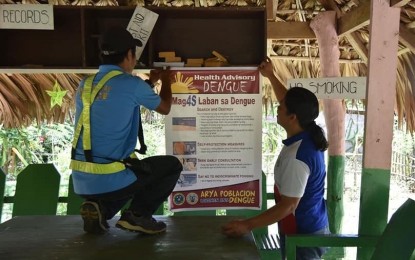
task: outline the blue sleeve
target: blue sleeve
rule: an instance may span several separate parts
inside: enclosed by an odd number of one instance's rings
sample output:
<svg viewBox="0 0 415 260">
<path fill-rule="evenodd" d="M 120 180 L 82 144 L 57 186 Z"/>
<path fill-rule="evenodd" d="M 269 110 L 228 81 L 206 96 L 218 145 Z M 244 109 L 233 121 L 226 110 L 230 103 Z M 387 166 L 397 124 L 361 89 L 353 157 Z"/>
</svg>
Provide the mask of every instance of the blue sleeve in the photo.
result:
<svg viewBox="0 0 415 260">
<path fill-rule="evenodd" d="M 160 96 L 155 93 L 154 89 L 151 88 L 146 82 L 141 79 L 137 77 L 133 77 L 133 79 L 138 87 L 137 88 L 136 87 L 134 93 L 136 101 L 137 99 L 138 104 L 143 106 L 150 110 L 154 110 L 160 105 L 161 101 L 161 100 Z"/>
</svg>

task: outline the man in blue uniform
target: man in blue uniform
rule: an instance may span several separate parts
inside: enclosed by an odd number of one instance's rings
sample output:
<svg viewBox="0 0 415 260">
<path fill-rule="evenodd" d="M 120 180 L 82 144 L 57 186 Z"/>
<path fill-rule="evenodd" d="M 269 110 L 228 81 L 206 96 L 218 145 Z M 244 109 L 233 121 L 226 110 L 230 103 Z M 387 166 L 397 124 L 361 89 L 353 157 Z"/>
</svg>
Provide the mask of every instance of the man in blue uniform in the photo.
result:
<svg viewBox="0 0 415 260">
<path fill-rule="evenodd" d="M 102 64 L 96 74 L 89 77 L 81 82 L 76 95 L 76 106 L 75 131 L 73 145 L 71 167 L 75 192 L 86 199 L 81 208 L 81 213 L 84 223 L 84 230 L 89 233 L 97 234 L 106 232 L 109 227 L 107 221 L 112 217 L 131 200 L 129 207 L 123 212 L 116 226 L 125 230 L 153 234 L 165 231 L 166 227 L 165 223 L 155 220 L 152 215 L 171 193 L 182 170 L 182 165 L 176 157 L 167 155 L 148 157 L 139 161 L 134 153 L 137 143 L 137 135 L 142 138 L 142 132 L 140 114 L 140 105 L 164 115 L 170 112 L 172 98 L 170 82 L 170 70 L 151 71 L 149 83 L 137 77 L 132 75 L 136 62 L 135 49 L 142 44 L 133 38 L 131 34 L 124 28 L 114 27 L 105 32 L 100 39 L 100 47 Z M 161 79 L 162 87 L 158 96 L 152 88 L 151 83 Z M 144 144 L 140 140 L 141 148 L 145 154 Z"/>
</svg>

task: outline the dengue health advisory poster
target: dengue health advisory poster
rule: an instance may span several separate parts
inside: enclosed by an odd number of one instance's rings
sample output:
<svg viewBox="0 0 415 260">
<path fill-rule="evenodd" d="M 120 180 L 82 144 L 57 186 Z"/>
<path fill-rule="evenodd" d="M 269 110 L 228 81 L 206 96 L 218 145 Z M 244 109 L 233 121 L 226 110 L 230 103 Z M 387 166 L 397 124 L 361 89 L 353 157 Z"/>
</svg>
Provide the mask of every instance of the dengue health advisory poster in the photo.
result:
<svg viewBox="0 0 415 260">
<path fill-rule="evenodd" d="M 226 68 L 210 69 L 185 69 L 175 70 L 172 85 L 173 101 L 170 113 L 166 118 L 166 152 L 177 157 L 183 163 L 183 170 L 169 201 L 171 210 L 178 211 L 209 209 L 259 209 L 261 205 L 261 146 L 261 132 L 262 128 L 261 113 L 262 100 L 260 90 L 259 71 L 255 68 Z"/>
</svg>

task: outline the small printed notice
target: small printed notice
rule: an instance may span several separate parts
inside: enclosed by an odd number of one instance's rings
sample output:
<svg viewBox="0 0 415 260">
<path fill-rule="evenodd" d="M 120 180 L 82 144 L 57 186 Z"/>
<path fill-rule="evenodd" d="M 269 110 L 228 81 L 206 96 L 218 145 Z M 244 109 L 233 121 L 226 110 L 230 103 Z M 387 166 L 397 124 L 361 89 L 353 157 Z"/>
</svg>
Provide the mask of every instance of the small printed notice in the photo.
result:
<svg viewBox="0 0 415 260">
<path fill-rule="evenodd" d="M 166 152 L 177 157 L 183 165 L 183 170 L 176 186 L 170 197 L 170 207 L 172 211 L 183 211 L 209 209 L 260 209 L 261 203 L 261 186 L 262 170 L 261 162 L 262 100 L 259 71 L 255 68 L 185 69 L 175 68 L 172 84 L 173 101 L 170 114 L 166 118 Z"/>
<path fill-rule="evenodd" d="M 138 61 L 143 51 L 148 40 L 155 25 L 159 15 L 143 7 L 137 6 L 131 18 L 127 27 L 127 30 L 132 34 L 133 38 L 137 39 L 137 40 L 141 41 L 142 45 L 141 47 L 136 47 L 136 57 Z"/>
<path fill-rule="evenodd" d="M 332 77 L 328 78 L 304 78 L 288 79 L 288 88 L 297 87 L 302 87 L 307 89 L 311 91 L 320 99 L 365 99 L 366 93 L 366 77 Z"/>
<path fill-rule="evenodd" d="M 43 30 L 54 30 L 54 20 L 53 5 L 43 4 L 2 4 L 0 7 L 0 29 L 20 29 Z"/>
</svg>

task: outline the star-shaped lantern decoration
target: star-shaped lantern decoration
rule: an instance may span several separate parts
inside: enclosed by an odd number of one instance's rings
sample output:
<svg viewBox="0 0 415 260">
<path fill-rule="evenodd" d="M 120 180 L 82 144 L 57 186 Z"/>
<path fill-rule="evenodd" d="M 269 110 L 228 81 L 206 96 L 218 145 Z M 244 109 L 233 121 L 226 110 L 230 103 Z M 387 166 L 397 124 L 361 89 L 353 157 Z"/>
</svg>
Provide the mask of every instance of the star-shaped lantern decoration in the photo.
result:
<svg viewBox="0 0 415 260">
<path fill-rule="evenodd" d="M 61 106 L 63 102 L 63 97 L 66 95 L 67 91 L 68 90 L 62 90 L 60 85 L 56 79 L 54 84 L 53 91 L 50 91 L 46 90 L 47 94 L 51 97 L 51 109 L 56 105 L 57 105 Z"/>
</svg>

